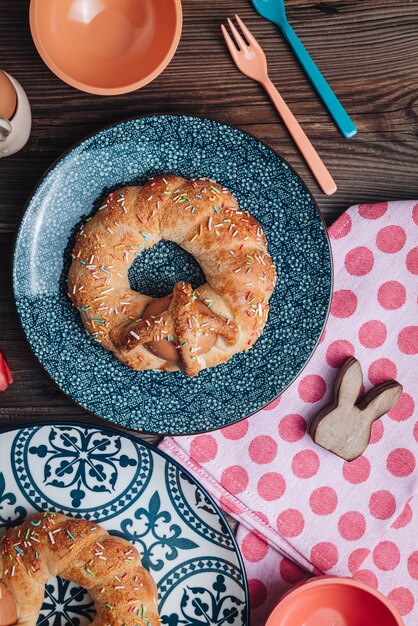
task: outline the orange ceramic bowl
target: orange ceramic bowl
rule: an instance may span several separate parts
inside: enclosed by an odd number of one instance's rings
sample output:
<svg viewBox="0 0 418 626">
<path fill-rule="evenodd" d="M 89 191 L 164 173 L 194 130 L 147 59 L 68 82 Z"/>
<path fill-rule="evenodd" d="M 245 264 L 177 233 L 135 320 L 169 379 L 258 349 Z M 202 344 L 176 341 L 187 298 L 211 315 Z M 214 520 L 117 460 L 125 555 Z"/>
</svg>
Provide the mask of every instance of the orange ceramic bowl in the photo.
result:
<svg viewBox="0 0 418 626">
<path fill-rule="evenodd" d="M 265 626 L 404 626 L 404 622 L 396 608 L 379 592 L 365 584 L 348 578 L 341 578 L 330 576 L 325 576 L 312 579 L 295 588 L 285 595 L 273 611 Z"/>
<path fill-rule="evenodd" d="M 77 89 L 98 95 L 115 95 L 129 92 L 144 86 L 158 76 L 168 64 L 176 51 L 182 30 L 182 13 L 181 0 L 31 0 L 30 11 L 30 26 L 35 45 L 44 62 L 59 78 Z"/>
</svg>

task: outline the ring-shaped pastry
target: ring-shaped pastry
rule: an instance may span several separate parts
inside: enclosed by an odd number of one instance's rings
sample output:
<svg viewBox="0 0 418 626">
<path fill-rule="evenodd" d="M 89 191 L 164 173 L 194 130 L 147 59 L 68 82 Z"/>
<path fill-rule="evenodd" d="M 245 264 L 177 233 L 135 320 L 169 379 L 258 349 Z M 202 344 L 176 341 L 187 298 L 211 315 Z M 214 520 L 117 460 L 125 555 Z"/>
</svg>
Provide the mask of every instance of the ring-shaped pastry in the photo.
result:
<svg viewBox="0 0 418 626">
<path fill-rule="evenodd" d="M 141 563 L 141 559 L 135 547 L 123 538 L 112 536 L 100 526 L 89 521 L 54 513 L 39 513 L 31 516 L 19 527 L 8 529 L 0 542 L 0 626 L 36 626 L 44 600 L 46 584 L 51 577 L 56 576 L 72 581 L 88 590 L 95 606 L 96 616 L 90 626 L 136 626 L 140 623 L 146 626 L 160 626 L 157 604 L 157 588 L 154 580 Z"/>
<path fill-rule="evenodd" d="M 217 183 L 206 178 L 191 181 L 171 174 L 150 179 L 144 186 L 124 187 L 110 194 L 93 218 L 86 222 L 78 233 L 69 274 L 69 296 L 81 314 L 83 323 L 89 333 L 121 361 L 135 370 L 153 369 L 166 371 L 182 369 L 188 376 L 193 376 L 203 369 L 222 363 L 237 353 L 249 349 L 260 335 L 266 323 L 269 309 L 269 299 L 275 286 L 276 272 L 268 252 L 265 237 L 259 224 L 251 214 L 241 209 L 233 195 Z M 137 256 L 161 240 L 173 241 L 194 256 L 204 272 L 207 283 L 195 290 L 186 281 L 177 283 L 171 295 L 160 301 L 131 290 L 127 272 Z"/>
</svg>

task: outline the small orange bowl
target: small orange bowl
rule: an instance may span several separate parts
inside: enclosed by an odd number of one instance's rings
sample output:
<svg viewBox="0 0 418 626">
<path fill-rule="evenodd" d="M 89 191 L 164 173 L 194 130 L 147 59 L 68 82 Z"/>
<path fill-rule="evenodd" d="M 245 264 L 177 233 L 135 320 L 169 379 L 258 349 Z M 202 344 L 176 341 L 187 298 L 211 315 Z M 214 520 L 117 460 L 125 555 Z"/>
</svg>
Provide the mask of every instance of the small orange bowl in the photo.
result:
<svg viewBox="0 0 418 626">
<path fill-rule="evenodd" d="M 178 46 L 182 28 L 182 13 L 181 0 L 31 0 L 30 11 L 30 26 L 35 46 L 46 65 L 63 81 L 80 90 L 99 95 L 116 95 L 130 92 L 144 86 L 158 76 L 170 62 Z"/>
<path fill-rule="evenodd" d="M 311 579 L 293 589 L 283 597 L 268 618 L 266 626 L 365 626 L 404 626 L 404 622 L 397 610 L 387 599 L 384 595 L 365 584 L 348 578 L 341 578 L 330 576 L 325 576 Z"/>
</svg>

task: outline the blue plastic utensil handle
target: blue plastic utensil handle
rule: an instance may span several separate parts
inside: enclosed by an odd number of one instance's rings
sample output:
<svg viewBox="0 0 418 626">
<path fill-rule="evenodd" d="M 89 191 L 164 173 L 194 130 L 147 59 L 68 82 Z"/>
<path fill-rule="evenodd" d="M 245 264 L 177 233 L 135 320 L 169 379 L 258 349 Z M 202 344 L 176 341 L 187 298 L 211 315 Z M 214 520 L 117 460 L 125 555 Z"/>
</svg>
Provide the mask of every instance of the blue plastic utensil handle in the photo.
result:
<svg viewBox="0 0 418 626">
<path fill-rule="evenodd" d="M 310 55 L 297 35 L 290 24 L 287 21 L 283 23 L 277 23 L 284 35 L 318 94 L 343 135 L 347 138 L 353 137 L 357 133 L 357 129 L 349 116 L 333 91 L 325 79 Z"/>
</svg>

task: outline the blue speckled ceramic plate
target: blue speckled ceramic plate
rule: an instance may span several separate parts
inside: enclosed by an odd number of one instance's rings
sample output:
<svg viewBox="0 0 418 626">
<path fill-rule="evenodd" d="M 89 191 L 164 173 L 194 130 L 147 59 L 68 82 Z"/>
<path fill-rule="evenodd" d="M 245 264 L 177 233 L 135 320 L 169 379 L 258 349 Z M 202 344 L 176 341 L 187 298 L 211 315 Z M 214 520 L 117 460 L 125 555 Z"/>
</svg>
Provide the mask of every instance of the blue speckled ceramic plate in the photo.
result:
<svg viewBox="0 0 418 626">
<path fill-rule="evenodd" d="M 254 138 L 234 128 L 205 119 L 177 116 L 158 116 L 132 120 L 107 128 L 82 142 L 63 156 L 43 178 L 29 202 L 17 236 L 13 272 L 14 290 L 18 313 L 29 343 L 45 370 L 68 396 L 91 412 L 124 426 L 150 432 L 178 434 L 198 432 L 226 426 L 260 409 L 280 394 L 306 364 L 318 341 L 328 312 L 331 289 L 331 259 L 327 234 L 313 198 L 295 172 L 277 154 Z M 110 190 L 129 183 L 141 183 L 151 176 L 169 171 L 187 177 L 208 176 L 230 189 L 236 196 L 241 206 L 252 213 L 262 225 L 278 275 L 278 284 L 272 296 L 269 320 L 261 337 L 250 351 L 236 355 L 227 363 L 204 371 L 192 380 L 182 373 L 136 372 L 121 363 L 110 353 L 87 337 L 77 312 L 71 305 L 66 293 L 67 274 L 75 234 L 83 220 L 96 209 L 98 200 Z M 200 269 L 189 255 L 171 243 L 162 242 L 138 257 L 129 274 L 133 288 L 152 296 L 169 294 L 177 280 L 186 279 L 195 287 L 205 280 Z"/>
<path fill-rule="evenodd" d="M 220 626 L 247 626 L 249 609 L 247 584 L 241 558 L 232 533 L 219 509 L 191 475 L 163 453 L 140 440 L 112 429 L 89 427 L 73 424 L 54 426 L 45 424 L 12 430 L 0 434 L 1 463 L 0 470 L 0 536 L 7 527 L 20 524 L 28 514 L 38 511 L 49 510 L 98 522 L 112 534 L 123 536 L 133 543 L 141 553 L 143 563 L 156 580 L 159 592 L 159 607 L 162 623 L 167 625 Z M 72 583 L 57 578 L 49 581 L 38 626 L 87 626 L 94 618 L 93 602 L 86 590 Z"/>
</svg>

